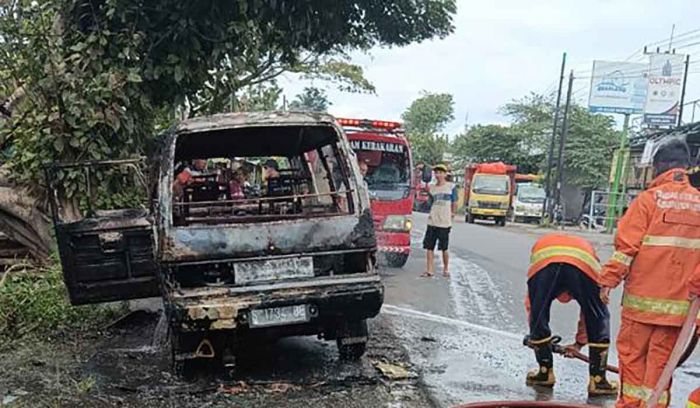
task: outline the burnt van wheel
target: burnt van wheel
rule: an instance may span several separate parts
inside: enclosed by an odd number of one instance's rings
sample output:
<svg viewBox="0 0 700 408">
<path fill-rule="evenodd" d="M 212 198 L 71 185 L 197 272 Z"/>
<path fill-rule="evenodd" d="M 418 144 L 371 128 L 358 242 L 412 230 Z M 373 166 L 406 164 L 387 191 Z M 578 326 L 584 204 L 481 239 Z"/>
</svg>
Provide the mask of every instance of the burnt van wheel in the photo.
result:
<svg viewBox="0 0 700 408">
<path fill-rule="evenodd" d="M 366 342 L 363 342 L 354 344 L 344 345 L 340 344 L 340 339 L 337 339 L 340 359 L 343 361 L 359 361 L 366 351 Z"/>
<path fill-rule="evenodd" d="M 391 267 L 400 268 L 404 266 L 407 262 L 409 254 L 399 253 L 386 253 L 385 255 L 387 262 Z"/>
<path fill-rule="evenodd" d="M 364 319 L 347 322 L 339 330 L 336 341 L 339 353 L 340 359 L 344 361 L 357 361 L 363 356 L 366 350 L 368 335 L 367 321 Z"/>
</svg>

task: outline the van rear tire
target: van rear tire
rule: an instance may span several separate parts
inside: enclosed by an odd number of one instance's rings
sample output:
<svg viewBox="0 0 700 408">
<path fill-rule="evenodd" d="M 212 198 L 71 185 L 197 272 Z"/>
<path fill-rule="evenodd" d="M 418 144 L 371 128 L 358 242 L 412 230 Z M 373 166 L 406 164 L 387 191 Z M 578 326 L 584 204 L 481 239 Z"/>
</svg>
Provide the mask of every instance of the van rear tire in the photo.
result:
<svg viewBox="0 0 700 408">
<path fill-rule="evenodd" d="M 338 338 L 336 339 L 339 355 L 341 361 L 357 361 L 365 354 L 367 345 L 368 334 L 367 319 L 360 319 L 362 320 L 353 321 L 346 323 L 345 327 L 338 333 Z M 347 343 L 346 341 L 352 339 L 352 343 Z"/>
</svg>

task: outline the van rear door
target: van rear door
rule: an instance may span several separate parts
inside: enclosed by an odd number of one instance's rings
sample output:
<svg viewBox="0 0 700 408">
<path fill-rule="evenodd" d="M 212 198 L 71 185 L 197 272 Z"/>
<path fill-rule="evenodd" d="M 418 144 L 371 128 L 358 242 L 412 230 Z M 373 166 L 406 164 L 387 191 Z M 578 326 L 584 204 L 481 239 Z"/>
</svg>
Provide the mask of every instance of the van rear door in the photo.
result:
<svg viewBox="0 0 700 408">
<path fill-rule="evenodd" d="M 79 220 L 66 222 L 59 215 L 58 190 L 53 182 L 58 171 L 79 167 L 84 168 L 89 191 L 91 171 L 96 166 L 114 165 L 127 166 L 138 171 L 135 160 L 122 161 L 83 163 L 53 166 L 49 176 L 51 190 L 53 219 L 64 278 L 68 290 L 71 303 L 75 305 L 159 296 L 160 295 L 154 251 L 154 239 L 152 222 L 146 209 L 124 209 L 104 211 L 87 209 L 85 217 Z"/>
</svg>

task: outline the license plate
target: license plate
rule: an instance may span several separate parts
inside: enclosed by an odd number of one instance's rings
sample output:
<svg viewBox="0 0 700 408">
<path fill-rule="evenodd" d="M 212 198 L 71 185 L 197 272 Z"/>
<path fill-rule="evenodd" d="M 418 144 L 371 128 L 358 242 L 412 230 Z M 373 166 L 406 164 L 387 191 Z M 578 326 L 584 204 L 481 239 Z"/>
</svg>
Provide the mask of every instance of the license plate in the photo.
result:
<svg viewBox="0 0 700 408">
<path fill-rule="evenodd" d="M 269 281 L 294 278 L 305 278 L 314 277 L 313 265 L 313 261 L 311 257 L 302 257 L 298 258 L 292 258 L 274 259 L 257 261 L 234 263 L 235 280 L 236 284 L 246 284 L 256 282 Z"/>
<path fill-rule="evenodd" d="M 290 306 L 278 307 L 252 310 L 250 313 L 250 328 L 261 327 L 266 327 L 309 322 L 309 315 L 307 305 L 294 305 Z"/>
</svg>

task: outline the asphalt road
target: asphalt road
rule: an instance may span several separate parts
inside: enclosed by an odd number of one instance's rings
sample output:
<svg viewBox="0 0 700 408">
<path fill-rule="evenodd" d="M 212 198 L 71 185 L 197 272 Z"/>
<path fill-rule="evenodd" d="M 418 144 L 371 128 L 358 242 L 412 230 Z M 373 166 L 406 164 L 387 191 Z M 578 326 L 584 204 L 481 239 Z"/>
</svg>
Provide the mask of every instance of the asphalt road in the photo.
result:
<svg viewBox="0 0 700 408">
<path fill-rule="evenodd" d="M 385 268 L 383 272 L 387 290 L 383 313 L 392 317 L 395 330 L 407 349 L 412 362 L 421 371 L 423 380 L 434 400 L 444 406 L 481 400 L 509 399 L 544 400 L 552 399 L 612 406 L 612 400 L 586 400 L 587 364 L 562 358 L 554 360 L 558 383 L 552 392 L 525 387 L 525 372 L 536 364 L 531 351 L 522 346 L 522 336 L 527 333 L 526 318 L 523 302 L 526 291 L 526 274 L 530 249 L 538 237 L 547 231 L 534 227 L 512 226 L 504 228 L 485 223 L 472 225 L 456 219 L 450 238 L 451 278 L 443 278 L 440 271 L 439 257 L 436 256 L 436 275 L 432 278 L 418 277 L 425 269 L 425 256 L 420 247 L 427 219 L 426 214 L 414 213 L 413 253 L 403 269 Z M 683 407 L 686 396 L 700 383 L 700 359 L 697 351 L 692 359 L 675 373 L 672 406 Z M 554 302 L 551 325 L 553 333 L 561 335 L 567 344 L 573 340 L 579 312 L 577 303 L 562 304 Z M 611 253 L 610 237 L 600 234 L 584 234 L 592 241 L 602 259 L 607 259 Z M 621 290 L 614 291 L 611 307 L 613 336 L 618 332 Z M 610 363 L 616 364 L 617 357 L 613 349 Z"/>
</svg>

